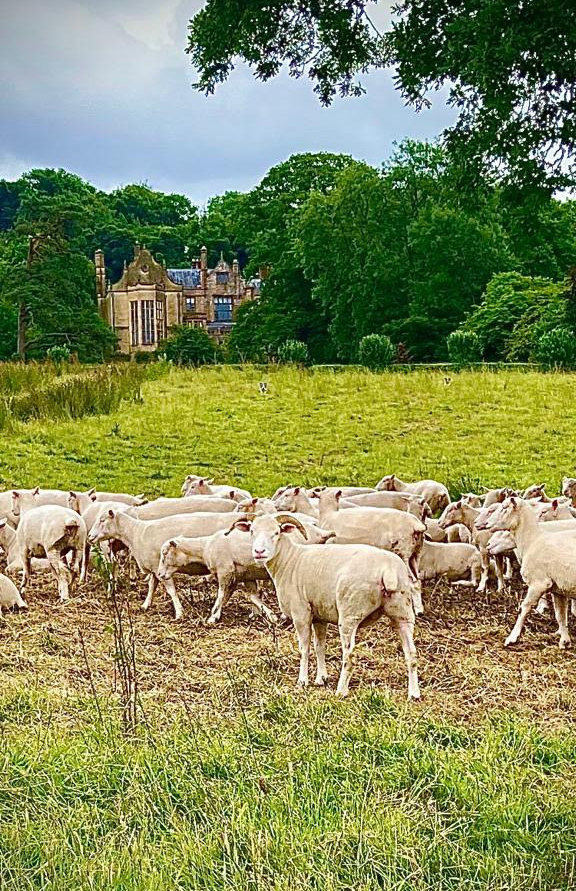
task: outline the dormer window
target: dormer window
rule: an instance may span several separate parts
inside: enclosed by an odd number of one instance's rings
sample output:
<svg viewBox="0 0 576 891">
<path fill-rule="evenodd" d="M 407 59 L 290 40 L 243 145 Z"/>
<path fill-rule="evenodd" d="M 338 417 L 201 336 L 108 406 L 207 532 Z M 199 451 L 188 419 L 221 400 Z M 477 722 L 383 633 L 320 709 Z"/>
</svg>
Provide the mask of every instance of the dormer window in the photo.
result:
<svg viewBox="0 0 576 891">
<path fill-rule="evenodd" d="M 219 284 L 227 284 L 229 280 L 229 275 L 228 271 L 216 271 L 216 282 Z"/>
</svg>

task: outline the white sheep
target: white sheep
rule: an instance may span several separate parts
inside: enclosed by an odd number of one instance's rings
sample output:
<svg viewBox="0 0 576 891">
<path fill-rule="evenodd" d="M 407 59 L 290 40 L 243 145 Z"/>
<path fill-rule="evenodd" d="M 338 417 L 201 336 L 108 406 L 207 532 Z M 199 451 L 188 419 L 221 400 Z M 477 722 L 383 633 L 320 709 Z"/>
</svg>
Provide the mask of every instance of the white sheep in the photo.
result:
<svg viewBox="0 0 576 891">
<path fill-rule="evenodd" d="M 429 581 L 442 577 L 461 586 L 472 587 L 478 587 L 481 573 L 481 559 L 479 551 L 474 545 L 462 543 L 438 543 L 425 540 L 420 556 L 418 569 L 419 577 L 422 582 Z"/>
<path fill-rule="evenodd" d="M 377 490 L 373 487 L 345 486 L 317 486 L 310 489 L 308 489 L 306 493 L 309 498 L 315 497 L 322 491 L 341 492 L 343 498 L 355 497 L 359 495 L 368 494 L 373 494 Z M 284 490 L 278 490 L 275 494 L 274 498 Z"/>
<path fill-rule="evenodd" d="M 341 496 L 340 508 L 353 506 L 366 507 L 392 508 L 411 513 L 422 520 L 426 517 L 431 517 L 430 507 L 422 496 L 409 493 L 382 490 L 354 495 Z M 313 497 L 317 497 L 324 489 L 318 486 L 314 491 Z M 329 488 L 331 492 L 339 491 Z"/>
<path fill-rule="evenodd" d="M 12 609 L 15 605 L 20 609 L 27 609 L 27 603 L 23 600 L 19 591 L 15 584 L 5 574 L 0 574 L 0 615 L 3 610 Z"/>
<path fill-rule="evenodd" d="M 40 489 L 40 487 L 36 487 L 32 489 L 16 490 L 12 490 L 11 514 L 19 521 L 20 517 L 24 512 L 37 507 L 45 505 L 56 505 L 67 508 L 69 492 L 55 489 Z"/>
<path fill-rule="evenodd" d="M 140 506 L 128 508 L 131 515 L 142 520 L 154 520 L 179 514 L 207 513 L 208 512 L 221 514 L 234 511 L 237 503 L 231 499 L 209 496 L 198 496 L 196 497 L 166 498 L 160 498 Z"/>
<path fill-rule="evenodd" d="M 69 588 L 79 573 L 81 582 L 85 576 L 84 555 L 87 532 L 84 520 L 76 513 L 67 508 L 56 505 L 49 504 L 31 508 L 22 515 L 17 529 L 15 551 L 23 566 L 21 592 L 25 590 L 29 582 L 32 568 L 31 561 L 33 557 L 39 558 L 46 557 L 58 584 L 59 597 L 63 601 L 69 599 Z M 69 561 L 69 566 L 65 561 L 65 556 Z"/>
<path fill-rule="evenodd" d="M 544 594 L 551 592 L 560 634 L 559 646 L 563 648 L 569 646 L 571 642 L 567 624 L 568 598 L 576 598 L 576 534 L 571 531 L 551 533 L 546 525 L 540 524 L 531 507 L 525 500 L 510 496 L 491 515 L 481 519 L 478 523 L 479 527 L 490 531 L 509 530 L 513 534 L 521 563 L 521 576 L 529 588 L 521 604 L 519 614 L 513 629 L 506 639 L 505 646 L 510 646 L 518 641 L 528 615 Z"/>
<path fill-rule="evenodd" d="M 102 514 L 92 527 L 89 536 L 91 544 L 110 539 L 116 539 L 123 542 L 129 549 L 141 572 L 148 576 L 148 594 L 141 608 L 148 609 L 151 604 L 158 582 L 157 572 L 162 544 L 171 537 L 182 534 L 190 537 L 210 535 L 219 530 L 229 528 L 232 514 L 225 514 L 193 512 L 189 514 L 169 516 L 154 520 L 143 520 L 131 515 L 132 509 L 117 511 L 111 508 Z M 175 617 L 178 621 L 182 616 L 182 607 L 172 578 L 162 582 L 173 603 Z"/>
<path fill-rule="evenodd" d="M 480 593 L 485 590 L 488 582 L 490 566 L 490 555 L 487 549 L 487 545 L 491 535 L 483 530 L 478 529 L 476 524 L 480 515 L 496 508 L 496 501 L 481 510 L 472 507 L 460 501 L 450 503 L 446 508 L 439 519 L 439 527 L 446 529 L 453 524 L 463 524 L 470 532 L 473 544 L 479 549 L 482 566 L 481 578 L 477 588 Z M 505 587 L 504 558 L 498 555 L 494 558 L 497 580 L 497 591 L 503 591 Z"/>
<path fill-rule="evenodd" d="M 181 488 L 182 495 L 186 497 L 204 495 L 211 495 L 228 498 L 237 502 L 252 499 L 251 493 L 241 488 L 231 485 L 224 484 L 214 485 L 214 480 L 188 474 Z"/>
<path fill-rule="evenodd" d="M 379 491 L 383 490 L 412 493 L 422 496 L 429 506 L 433 514 L 440 511 L 450 503 L 450 496 L 448 490 L 445 485 L 434 480 L 422 480 L 411 483 L 404 482 L 394 474 L 383 476 L 375 488 Z"/>
<path fill-rule="evenodd" d="M 366 544 L 392 551 L 401 557 L 405 562 L 412 580 L 418 580 L 418 562 L 426 528 L 425 524 L 411 514 L 393 509 L 383 508 L 366 508 L 358 507 L 353 510 L 339 511 L 339 492 L 321 491 L 318 497 L 319 505 L 319 521 L 322 528 L 333 530 L 337 534 L 333 540 L 334 544 Z M 421 609 L 417 603 L 417 613 Z"/>
<path fill-rule="evenodd" d="M 252 554 L 256 562 L 266 566 L 273 580 L 280 608 L 294 623 L 301 653 L 298 685 L 307 686 L 311 632 L 313 633 L 317 662 L 316 685 L 324 685 L 327 679 L 325 648 L 327 624 L 338 624 L 342 649 L 342 665 L 336 692 L 342 696 L 348 695 L 357 631 L 386 615 L 394 626 L 400 638 L 408 670 L 408 697 L 415 700 L 420 697 L 417 672 L 417 657 L 413 637 L 415 619 L 412 601 L 413 586 L 403 561 L 395 554 L 365 545 L 300 545 L 294 542 L 288 532 L 296 526 L 305 537 L 305 528 L 294 518 L 263 515 L 236 527 L 251 532 Z"/>
<path fill-rule="evenodd" d="M 245 516 L 235 521 L 229 529 L 219 531 L 208 537 L 189 538 L 181 536 L 166 542 L 162 545 L 157 575 L 163 581 L 177 573 L 196 574 L 196 569 L 203 569 L 197 574 L 205 574 L 204 566 L 217 578 L 218 593 L 207 622 L 214 625 L 221 617 L 222 612 L 240 581 L 245 584 L 250 602 L 270 621 L 275 622 L 276 618 L 259 597 L 257 591 L 257 582 L 269 580 L 269 576 L 266 569 L 253 560 L 249 538 L 237 530 L 237 524 L 244 525 L 249 518 Z M 296 528 L 293 533 L 298 541 L 317 544 L 325 543 L 334 533 L 316 528 L 300 516 L 300 520 L 306 528 L 307 540 L 301 534 Z"/>
<path fill-rule="evenodd" d="M 576 478 L 563 477 L 562 486 L 561 491 L 563 496 L 567 496 L 570 500 L 573 507 L 576 507 Z"/>
<path fill-rule="evenodd" d="M 273 500 L 276 511 L 305 514 L 318 519 L 318 510 L 313 504 L 303 487 L 298 486 L 296 487 L 287 487 L 278 495 Z"/>
</svg>

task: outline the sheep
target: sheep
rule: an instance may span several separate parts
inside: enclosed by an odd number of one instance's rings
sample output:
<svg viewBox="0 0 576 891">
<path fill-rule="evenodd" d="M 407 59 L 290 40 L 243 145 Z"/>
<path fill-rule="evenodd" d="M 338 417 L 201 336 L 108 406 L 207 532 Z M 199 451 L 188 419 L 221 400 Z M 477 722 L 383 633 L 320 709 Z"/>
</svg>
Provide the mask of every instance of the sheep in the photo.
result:
<svg viewBox="0 0 576 891">
<path fill-rule="evenodd" d="M 478 495 L 469 491 L 468 493 L 461 493 L 461 498 L 462 502 L 471 506 L 475 508 L 481 508 L 484 506 L 484 502 L 485 496 Z"/>
<path fill-rule="evenodd" d="M 576 507 L 576 478 L 564 477 L 562 481 L 562 487 L 561 489 L 562 495 L 567 496 L 570 500 L 573 507 Z"/>
<path fill-rule="evenodd" d="M 208 537 L 188 538 L 181 536 L 166 542 L 162 545 L 157 575 L 162 580 L 172 577 L 175 573 L 182 572 L 194 575 L 194 568 L 199 566 L 206 567 L 218 580 L 218 593 L 209 617 L 206 623 L 214 624 L 221 618 L 222 610 L 229 600 L 239 582 L 243 582 L 249 591 L 249 601 L 272 622 L 276 622 L 276 616 L 264 605 L 257 593 L 256 582 L 270 579 L 266 569 L 254 562 L 247 536 L 238 532 L 236 525 L 246 523 L 247 517 L 240 517 L 229 529 L 219 531 Z M 301 519 L 301 523 L 305 524 L 308 538 L 304 540 L 299 531 L 294 529 L 295 536 L 300 541 L 308 541 L 316 544 L 325 543 L 334 533 L 319 529 Z"/>
<path fill-rule="evenodd" d="M 141 572 L 148 576 L 148 594 L 141 608 L 147 610 L 151 604 L 153 596 L 158 584 L 157 572 L 162 544 L 172 536 L 181 534 L 192 537 L 212 534 L 220 529 L 230 527 L 231 517 L 229 513 L 208 513 L 196 512 L 189 514 L 172 515 L 153 520 L 142 520 L 132 514 L 132 507 L 121 512 L 110 508 L 99 517 L 90 530 L 89 538 L 92 545 L 104 540 L 118 539 L 128 547 Z M 164 580 L 164 586 L 173 603 L 175 619 L 180 620 L 182 616 L 182 607 L 172 579 Z"/>
<path fill-rule="evenodd" d="M 256 497 L 249 500 L 238 502 L 234 510 L 240 513 L 249 513 L 254 515 L 264 513 L 273 513 L 277 512 L 277 508 L 273 500 L 266 498 L 258 498 Z"/>
<path fill-rule="evenodd" d="M 251 493 L 246 490 L 230 485 L 221 484 L 219 485 L 213 485 L 213 479 L 208 479 L 192 475 L 188 475 L 183 484 L 181 490 L 183 496 L 188 497 L 202 495 L 213 495 L 228 498 L 237 502 L 252 499 Z"/>
<path fill-rule="evenodd" d="M 568 598 L 576 598 L 576 535 L 571 531 L 553 533 L 539 523 L 531 507 L 526 501 L 512 496 L 508 498 L 489 516 L 481 518 L 478 523 L 479 527 L 490 531 L 507 530 L 512 531 L 521 563 L 521 577 L 529 588 L 521 604 L 517 621 L 505 641 L 505 646 L 511 646 L 517 642 L 522 632 L 527 616 L 543 595 L 551 591 L 560 634 L 559 647 L 564 648 L 570 645 L 571 641 L 567 625 Z"/>
<path fill-rule="evenodd" d="M 447 488 L 442 484 L 433 480 L 423 480 L 412 483 L 406 483 L 401 480 L 395 475 L 391 474 L 382 478 L 378 483 L 376 488 L 379 492 L 383 490 L 412 493 L 422 496 L 428 504 L 433 514 L 440 511 L 450 503 L 450 496 Z"/>
<path fill-rule="evenodd" d="M 576 522 L 576 518 L 573 513 L 574 508 L 569 504 L 558 499 L 554 499 L 548 502 L 529 502 L 535 511 L 539 522 L 554 522 L 566 520 Z"/>
<path fill-rule="evenodd" d="M 425 540 L 439 543 L 444 542 L 459 543 L 457 542 L 467 543 L 471 543 L 471 535 L 468 529 L 462 524 L 455 524 L 445 528 L 440 527 L 438 519 L 430 518 L 424 520 L 426 527 Z"/>
<path fill-rule="evenodd" d="M 27 603 L 23 600 L 19 591 L 15 584 L 6 575 L 0 574 L 0 615 L 4 609 L 12 609 L 15 605 L 19 609 L 28 609 Z"/>
<path fill-rule="evenodd" d="M 168 498 L 161 498 L 136 507 L 129 507 L 130 514 L 142 520 L 154 520 L 178 514 L 192 514 L 198 512 L 205 513 L 209 512 L 221 514 L 234 511 L 237 503 L 231 499 L 209 496 L 198 496 L 196 497 Z"/>
<path fill-rule="evenodd" d="M 21 517 L 16 534 L 16 544 L 15 549 L 23 568 L 22 574 L 21 593 L 25 590 L 31 578 L 31 557 L 46 557 L 58 584 L 60 600 L 65 601 L 69 599 L 69 587 L 80 572 L 80 581 L 84 580 L 85 575 L 84 556 L 87 532 L 84 520 L 76 513 L 67 508 L 56 505 L 48 504 L 28 509 Z M 70 568 L 64 560 L 64 555 L 69 555 Z"/>
<path fill-rule="evenodd" d="M 44 505 L 57 505 L 63 507 L 67 507 L 69 493 L 61 490 L 51 489 L 42 489 L 35 487 L 34 489 L 22 490 L 12 490 L 11 514 L 16 518 L 19 523 L 20 516 L 26 511 Z"/>
<path fill-rule="evenodd" d="M 462 524 L 467 527 L 471 535 L 473 544 L 477 546 L 480 552 L 482 567 L 481 578 L 477 588 L 478 593 L 483 592 L 486 588 L 488 580 L 490 565 L 490 556 L 487 550 L 487 545 L 490 535 L 476 527 L 476 522 L 482 511 L 460 501 L 450 503 L 445 509 L 439 519 L 439 527 L 445 529 L 454 524 Z M 497 582 L 497 591 L 501 591 L 505 588 L 504 561 L 501 556 L 495 556 L 495 563 Z M 483 508 L 482 512 L 495 508 L 495 502 L 488 508 Z"/>
<path fill-rule="evenodd" d="M 417 670 L 417 656 L 413 638 L 415 618 L 412 602 L 413 585 L 404 562 L 396 555 L 368 545 L 298 545 L 288 533 L 295 527 L 306 537 L 306 531 L 299 521 L 288 516 L 263 515 L 236 527 L 251 534 L 252 554 L 256 562 L 267 567 L 274 584 L 280 608 L 294 623 L 301 655 L 298 682 L 299 686 L 307 686 L 311 631 L 313 635 L 317 661 L 316 684 L 323 687 L 327 679 L 325 656 L 326 629 L 328 624 L 338 624 L 342 650 L 342 664 L 336 693 L 341 696 L 348 695 L 357 631 L 386 615 L 394 626 L 400 638 L 408 670 L 408 699 L 420 699 Z"/>
<path fill-rule="evenodd" d="M 306 492 L 309 498 L 314 497 L 322 491 L 327 490 L 333 492 L 340 491 L 343 498 L 355 497 L 359 495 L 375 493 L 377 490 L 373 487 L 343 486 L 317 486 L 310 489 Z M 274 497 L 284 490 L 277 490 Z"/>
<path fill-rule="evenodd" d="M 16 530 L 7 520 L 7 518 L 0 518 L 0 548 L 4 553 L 6 557 L 6 566 L 7 572 L 13 573 L 17 572 L 21 573 L 24 568 L 17 549 L 17 541 Z M 47 559 L 39 559 L 33 558 L 32 563 L 32 567 L 33 571 L 46 571 L 50 569 Z"/>
<path fill-rule="evenodd" d="M 389 491 L 376 491 L 367 493 L 361 493 L 357 495 L 341 496 L 340 507 L 349 507 L 353 506 L 368 507 L 393 508 L 411 513 L 422 520 L 426 517 L 431 517 L 431 509 L 423 497 L 409 493 L 401 493 Z M 314 498 L 322 491 L 322 487 L 317 487 L 314 491 Z"/>
<path fill-rule="evenodd" d="M 449 581 L 461 586 L 472 587 L 477 587 L 481 573 L 481 559 L 479 551 L 474 545 L 462 543 L 441 543 L 424 541 L 418 567 L 420 581 L 430 581 L 443 576 Z"/>
<path fill-rule="evenodd" d="M 117 504 L 125 504 L 129 506 L 141 506 L 147 503 L 147 499 L 141 495 L 135 496 L 124 493 L 100 492 L 92 488 L 85 492 L 70 490 L 68 494 L 67 505 L 71 509 L 82 514 L 94 503 L 113 502 Z"/>
<path fill-rule="evenodd" d="M 298 486 L 296 487 L 286 487 L 282 493 L 276 496 L 274 500 L 275 510 L 280 511 L 305 514 L 318 519 L 318 511 L 302 487 Z"/>
<path fill-rule="evenodd" d="M 426 528 L 425 524 L 411 514 L 393 509 L 381 508 L 358 508 L 347 511 L 339 511 L 340 492 L 323 491 L 317 496 L 319 501 L 319 519 L 321 527 L 332 530 L 337 534 L 333 540 L 335 544 L 367 544 L 393 551 L 405 561 L 411 580 L 418 581 L 418 562 Z M 421 605 L 417 603 L 417 612 L 421 612 Z"/>
<path fill-rule="evenodd" d="M 552 500 L 545 494 L 545 483 L 539 485 L 534 484 L 525 489 L 521 496 L 523 499 L 527 500 L 536 499 L 543 502 L 549 502 Z"/>
<path fill-rule="evenodd" d="M 130 506 L 128 502 L 106 501 L 93 500 L 87 493 L 81 493 L 70 491 L 69 496 L 68 507 L 81 514 L 89 531 L 102 513 L 109 509 L 121 511 L 128 510 Z M 112 562 L 123 552 L 128 552 L 127 548 L 119 542 L 109 541 L 106 546 L 102 545 L 104 555 L 108 561 Z M 92 546 L 87 536 L 84 553 L 84 579 L 87 579 Z"/>
<path fill-rule="evenodd" d="M 495 489 L 489 489 L 484 487 L 485 491 L 483 506 L 488 507 L 495 503 L 500 503 L 510 495 L 519 495 L 516 491 L 507 487 Z"/>
</svg>

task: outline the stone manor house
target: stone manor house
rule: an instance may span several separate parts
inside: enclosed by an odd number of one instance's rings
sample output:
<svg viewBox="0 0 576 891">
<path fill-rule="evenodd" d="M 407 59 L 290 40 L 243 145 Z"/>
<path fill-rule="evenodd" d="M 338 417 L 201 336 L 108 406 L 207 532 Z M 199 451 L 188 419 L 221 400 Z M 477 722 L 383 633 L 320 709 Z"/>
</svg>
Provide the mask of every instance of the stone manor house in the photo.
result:
<svg viewBox="0 0 576 891">
<path fill-rule="evenodd" d="M 118 350 L 124 354 L 155 350 L 160 342 L 170 335 L 175 326 L 187 325 L 203 327 L 218 342 L 222 341 L 233 325 L 234 313 L 239 305 L 258 296 L 260 288 L 260 278 L 245 282 L 236 259 L 231 266 L 221 257 L 214 269 L 207 268 L 207 249 L 203 246 L 199 259 L 192 261 L 190 269 L 168 269 L 154 259 L 152 253 L 143 246 L 135 244 L 133 261 L 126 265 L 120 280 L 114 284 L 107 282 L 103 250 L 95 251 L 95 268 L 99 314 L 114 330 L 118 338 Z"/>
</svg>

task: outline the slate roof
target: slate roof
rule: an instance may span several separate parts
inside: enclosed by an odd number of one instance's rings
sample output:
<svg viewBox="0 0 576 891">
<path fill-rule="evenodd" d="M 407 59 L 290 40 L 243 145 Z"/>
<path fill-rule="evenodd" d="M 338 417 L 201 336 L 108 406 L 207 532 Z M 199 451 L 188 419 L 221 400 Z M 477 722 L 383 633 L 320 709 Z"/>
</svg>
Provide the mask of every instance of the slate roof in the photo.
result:
<svg viewBox="0 0 576 891">
<path fill-rule="evenodd" d="M 181 285 L 185 288 L 194 288 L 200 286 L 201 278 L 201 271 L 198 269 L 167 269 L 167 273 L 170 279 L 177 284 Z"/>
</svg>

